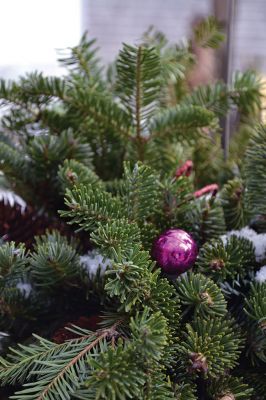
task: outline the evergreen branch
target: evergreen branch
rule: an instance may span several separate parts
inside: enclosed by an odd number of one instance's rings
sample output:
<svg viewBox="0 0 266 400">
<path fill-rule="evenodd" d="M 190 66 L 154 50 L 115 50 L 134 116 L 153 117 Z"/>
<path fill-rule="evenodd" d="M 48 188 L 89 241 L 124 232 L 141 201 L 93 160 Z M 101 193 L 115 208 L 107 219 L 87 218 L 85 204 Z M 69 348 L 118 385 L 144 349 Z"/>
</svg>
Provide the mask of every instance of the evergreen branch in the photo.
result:
<svg viewBox="0 0 266 400">
<path fill-rule="evenodd" d="M 163 316 L 160 311 L 151 314 L 151 310 L 146 306 L 142 312 L 137 311 L 135 317 L 130 319 L 130 328 L 133 341 L 135 341 L 135 350 L 139 353 L 141 353 L 143 358 L 144 358 L 149 362 L 151 359 L 159 361 L 162 358 L 164 349 L 167 344 L 167 335 L 168 331 L 167 322 Z"/>
<path fill-rule="evenodd" d="M 230 104 L 227 87 L 223 82 L 217 82 L 217 83 L 209 85 L 200 86 L 195 89 L 190 93 L 185 96 L 181 103 L 181 104 L 198 106 L 203 107 L 213 112 L 218 116 L 221 116 L 226 114 L 230 106 Z"/>
<path fill-rule="evenodd" d="M 180 300 L 178 296 L 177 292 L 175 288 L 167 279 L 160 276 L 160 270 L 157 270 L 151 273 L 150 280 L 150 290 L 145 293 L 145 301 L 148 306 L 154 311 L 160 310 L 163 316 L 167 319 L 169 325 L 169 329 L 175 336 L 178 325 L 180 324 Z M 160 302 L 163 297 L 164 301 Z"/>
<path fill-rule="evenodd" d="M 68 48 L 59 52 L 61 56 L 58 60 L 61 64 L 69 69 L 72 74 L 80 76 L 89 80 L 92 78 L 95 78 L 93 80 L 99 79 L 100 71 L 99 65 L 99 60 L 96 56 L 99 48 L 95 47 L 96 39 L 87 40 L 87 32 L 85 32 L 81 38 L 79 44 L 71 48 Z"/>
<path fill-rule="evenodd" d="M 239 229 L 247 225 L 249 214 L 248 205 L 245 199 L 245 190 L 242 179 L 235 178 L 235 179 L 228 181 L 224 186 L 220 194 L 221 202 L 223 207 L 226 224 L 228 230 Z"/>
<path fill-rule="evenodd" d="M 129 163 L 124 163 L 124 177 L 122 185 L 122 194 L 129 220 L 134 220 L 138 222 L 141 222 L 154 213 L 159 200 L 158 193 L 158 178 L 151 168 L 141 163 L 136 163 L 133 169 L 131 168 Z"/>
<path fill-rule="evenodd" d="M 35 339 L 39 340 L 39 344 L 33 344 L 26 346 L 19 344 L 17 348 L 9 348 L 10 353 L 8 355 L 6 359 L 1 357 L 0 360 L 0 379 L 3 384 L 14 384 L 18 382 L 23 383 L 24 381 L 29 379 L 29 375 L 33 368 L 37 360 L 47 359 L 55 353 L 67 347 L 66 342 L 58 345 L 45 339 L 40 337 L 37 335 L 33 335 Z"/>
<path fill-rule="evenodd" d="M 200 243 L 204 243 L 209 240 L 218 238 L 225 233 L 226 229 L 223 211 L 219 199 L 213 198 L 214 197 L 203 197 L 195 200 L 190 203 L 190 206 L 182 217 L 181 223 L 191 230 Z"/>
<path fill-rule="evenodd" d="M 199 315 L 206 319 L 209 316 L 219 316 L 221 317 L 225 315 L 227 311 L 226 306 L 226 302 L 222 293 L 219 287 L 210 279 L 201 274 L 196 274 L 190 273 L 187 275 L 183 275 L 175 282 L 175 286 L 183 308 L 183 310 L 185 306 L 185 312 L 189 312 L 192 307 L 195 316 Z"/>
<path fill-rule="evenodd" d="M 239 237 L 233 235 L 228 238 L 226 243 L 224 244 L 221 239 L 213 240 L 204 244 L 201 248 L 196 262 L 196 266 L 199 271 L 212 277 L 217 282 L 222 282 L 225 280 L 237 278 L 239 276 L 244 277 L 250 269 L 256 265 L 255 254 L 255 250 L 253 244 L 248 239 Z"/>
<path fill-rule="evenodd" d="M 1 105 L 5 105 L 11 103 L 16 103 L 20 104 L 19 94 L 20 90 L 18 84 L 12 81 L 6 81 L 2 78 L 0 81 L 0 93 Z"/>
<path fill-rule="evenodd" d="M 256 129 L 250 140 L 249 144 L 246 151 L 245 161 L 244 165 L 245 171 L 245 184 L 247 189 L 246 202 L 250 205 L 252 216 L 260 214 L 266 215 L 265 195 L 266 191 L 266 160 L 265 156 L 266 152 L 266 127 L 261 125 L 256 128 Z"/>
<path fill-rule="evenodd" d="M 59 285 L 66 284 L 74 284 L 70 282 L 76 277 L 77 277 L 79 264 L 77 255 L 75 249 L 70 245 L 61 241 L 52 242 L 48 234 L 46 241 L 37 244 L 36 250 L 32 255 L 30 261 L 31 267 L 32 265 L 31 273 L 35 281 L 37 286 L 45 290 L 54 289 Z"/>
<path fill-rule="evenodd" d="M 49 101 L 54 98 L 63 100 L 67 99 L 67 95 L 68 89 L 66 82 L 60 78 L 56 77 L 44 77 L 41 73 L 35 72 L 26 75 L 26 77 L 22 77 L 20 81 L 20 93 L 21 99 L 25 102 L 31 101 L 33 102 L 41 103 Z"/>
<path fill-rule="evenodd" d="M 42 73 L 34 72 L 22 77 L 18 83 L 10 82 L 7 84 L 2 79 L 0 85 L 0 98 L 3 104 L 10 103 L 18 104 L 20 106 L 27 109 L 31 103 L 36 104 L 47 103 L 54 99 L 66 100 L 68 97 L 67 93 L 68 89 L 66 82 L 60 78 L 56 77 L 44 77 Z"/>
<path fill-rule="evenodd" d="M 245 300 L 245 306 L 244 310 L 250 319 L 256 322 L 261 330 L 265 332 L 266 326 L 266 283 L 258 283 L 256 284 L 252 284 L 249 296 Z"/>
<path fill-rule="evenodd" d="M 29 141 L 28 150 L 28 154 L 34 166 L 34 170 L 36 174 L 35 178 L 35 182 L 38 183 L 41 181 L 55 181 L 54 177 L 57 173 L 59 165 L 62 164 L 65 159 L 74 159 L 90 166 L 91 164 L 91 149 L 89 144 L 80 142 L 74 135 L 71 129 L 66 130 L 57 135 L 41 136 L 35 137 Z"/>
<path fill-rule="evenodd" d="M 123 218 L 124 212 L 121 202 L 118 198 L 112 197 L 111 194 L 91 185 L 85 186 L 81 185 L 71 190 L 67 189 L 65 199 L 65 203 L 70 210 L 68 211 L 60 211 L 61 217 L 72 218 L 69 222 L 71 224 L 78 224 L 83 230 L 91 230 L 97 227 L 99 223 L 106 223 L 111 221 L 116 218 Z"/>
<path fill-rule="evenodd" d="M 233 83 L 230 95 L 234 103 L 238 106 L 240 113 L 244 116 L 257 113 L 260 111 L 261 107 L 262 95 L 263 85 L 261 79 L 258 74 L 253 71 L 247 71 L 243 73 L 237 71 L 233 78 Z"/>
<path fill-rule="evenodd" d="M 117 61 L 117 75 L 118 73 L 117 91 L 122 103 L 126 109 L 129 115 L 133 118 L 135 130 L 137 147 L 140 161 L 143 157 L 142 150 L 143 143 L 142 143 L 144 134 L 145 136 L 148 121 L 154 113 L 158 107 L 158 96 L 160 88 L 160 60 L 156 50 L 154 48 L 134 47 L 128 45 L 124 45 Z"/>
<path fill-rule="evenodd" d="M 67 103 L 69 107 L 73 107 L 73 113 L 78 120 L 87 119 L 93 127 L 94 126 L 97 130 L 100 128 L 110 130 L 110 129 L 123 138 L 128 138 L 131 130 L 131 117 L 117 104 L 110 97 L 109 93 L 98 92 L 94 90 L 89 90 L 79 86 L 71 91 L 71 97 Z"/>
<path fill-rule="evenodd" d="M 265 371 L 262 371 L 260 366 L 258 369 L 252 370 L 254 369 L 250 369 L 239 371 L 243 374 L 245 382 L 247 382 L 250 387 L 254 388 L 253 397 L 252 395 L 252 400 L 264 400 L 266 388 L 266 375 Z"/>
<path fill-rule="evenodd" d="M 236 365 L 240 352 L 240 348 L 241 342 L 239 334 L 233 325 L 232 321 L 216 318 L 207 319 L 197 318 L 190 324 L 186 324 L 187 332 L 185 333 L 183 342 L 178 346 L 181 353 L 185 358 L 185 362 L 191 374 L 197 373 L 201 373 L 206 376 L 213 377 L 219 377 L 226 369 L 231 369 Z"/>
<path fill-rule="evenodd" d="M 197 45 L 204 48 L 209 47 L 216 49 L 220 46 L 224 39 L 224 35 L 221 31 L 221 27 L 220 27 L 218 22 L 214 17 L 210 16 L 199 23 L 194 30 L 195 40 Z"/>
<path fill-rule="evenodd" d="M 189 210 L 191 205 L 193 187 L 192 182 L 190 178 L 185 176 L 181 176 L 176 179 L 170 178 L 165 178 L 164 181 L 160 182 L 160 186 L 162 194 L 162 209 L 164 216 L 162 217 L 167 217 L 167 220 L 173 224 L 179 225 L 187 211 Z"/>
<path fill-rule="evenodd" d="M 45 400 L 50 391 L 51 391 L 54 386 L 59 393 L 57 394 L 61 394 L 61 400 L 70 398 L 69 391 L 70 387 L 66 388 L 69 390 L 62 392 L 58 386 L 61 379 L 63 380 L 64 376 L 70 373 L 71 377 L 71 382 L 73 382 L 73 366 L 81 360 L 102 340 L 106 338 L 108 332 L 104 332 L 97 338 L 86 346 L 72 359 L 67 363 L 56 377 L 44 388 L 40 394 L 38 394 L 37 400 Z M 19 397 L 13 396 L 14 399 Z M 23 390 L 19 395 L 23 394 Z M 58 396 L 56 395 L 55 399 Z M 26 391 L 27 394 L 27 388 Z"/>
<path fill-rule="evenodd" d="M 94 243 L 101 248 L 102 251 L 109 257 L 116 259 L 116 254 L 124 254 L 135 244 L 140 245 L 140 232 L 138 227 L 136 223 L 130 223 L 125 219 L 119 219 L 112 222 L 101 225 L 91 234 L 91 238 Z"/>
<path fill-rule="evenodd" d="M 142 79 L 141 72 L 141 63 L 142 49 L 140 46 L 137 51 L 136 71 L 136 97 L 135 101 L 136 123 L 136 132 L 137 140 L 139 141 L 141 137 L 141 116 L 140 112 L 141 106 L 140 89 L 141 79 Z M 119 67 L 118 70 L 119 72 Z"/>
<path fill-rule="evenodd" d="M 127 312 L 137 305 L 141 306 L 145 297 L 150 297 L 150 280 L 149 282 L 150 275 L 147 269 L 147 267 L 150 263 L 147 252 L 141 252 L 138 246 L 135 246 L 135 253 L 132 254 L 131 259 L 123 258 L 119 261 L 112 264 L 112 269 L 109 269 L 106 273 L 108 278 L 105 287 L 106 291 L 110 297 L 118 297 L 120 302 L 125 310 Z M 143 264 L 144 259 L 146 263 Z"/>
<path fill-rule="evenodd" d="M 243 379 L 231 376 L 227 376 L 211 381 L 208 385 L 207 393 L 213 399 L 217 399 L 221 400 L 232 399 L 239 400 L 237 399 L 249 400 L 253 397 L 250 396 L 253 394 L 254 390 L 245 383 L 244 384 Z"/>
<path fill-rule="evenodd" d="M 116 393 L 119 393 L 121 398 L 144 398 L 148 400 L 173 399 L 170 385 L 166 382 L 164 374 L 160 372 L 159 363 L 163 356 L 163 351 L 167 343 L 167 326 L 165 318 L 158 312 L 151 314 L 149 308 L 145 308 L 142 312 L 137 314 L 130 322 L 131 340 L 125 343 L 119 342 L 116 347 L 109 348 L 101 353 L 97 358 L 92 355 L 88 362 L 92 367 L 92 373 L 85 385 L 96 388 L 96 399 L 106 398 L 116 400 Z M 137 355 L 138 362 L 134 361 Z"/>
<path fill-rule="evenodd" d="M 211 124 L 215 117 L 213 112 L 207 110 L 199 106 L 177 105 L 179 106 L 172 107 L 162 111 L 152 118 L 149 128 L 153 135 L 163 135 L 167 133 L 171 135 L 178 133 L 183 130 L 193 129 L 205 127 Z"/>
<path fill-rule="evenodd" d="M 101 188 L 102 184 L 99 178 L 92 169 L 89 168 L 85 165 L 78 161 L 72 159 L 70 160 L 65 160 L 63 165 L 60 166 L 58 170 L 58 178 L 61 188 L 62 193 L 65 193 L 66 189 L 73 189 L 74 186 L 78 186 L 82 184 L 85 185 L 100 186 Z"/>
<path fill-rule="evenodd" d="M 52 400 L 60 399 L 63 400 L 69 400 L 75 391 L 86 377 L 85 372 L 87 368 L 87 357 L 91 351 L 97 347 L 100 343 L 117 335 L 116 328 L 117 324 L 110 328 L 102 331 L 97 335 L 89 333 L 77 339 L 69 341 L 61 345 L 52 344 L 55 350 L 50 358 L 47 360 L 43 358 L 36 360 L 33 367 L 34 369 L 30 371 L 30 377 L 35 376 L 38 378 L 38 385 L 34 382 L 24 384 L 24 388 L 10 398 L 16 399 L 39 400 L 45 400 L 48 398 Z M 41 338 L 41 344 L 50 346 L 51 342 L 45 341 Z M 59 358 L 59 355 L 64 355 L 64 358 Z"/>
<path fill-rule="evenodd" d="M 188 381 L 190 382 L 185 382 L 179 382 L 174 385 L 174 392 L 177 400 L 197 400 L 196 393 L 196 387 L 195 383 Z"/>
<path fill-rule="evenodd" d="M 30 168 L 30 162 L 26 159 L 24 155 L 21 154 L 21 149 L 14 148 L 7 144 L 1 142 L 0 151 L 0 157 L 1 169 L 10 180 L 15 179 L 24 181 Z"/>
<path fill-rule="evenodd" d="M 26 266 L 28 262 L 28 260 L 25 248 L 23 244 L 16 246 L 14 242 L 11 242 L 0 245 L 0 279 L 10 274 L 15 274 L 17 273 L 22 274 L 22 272 L 26 270 Z"/>
</svg>

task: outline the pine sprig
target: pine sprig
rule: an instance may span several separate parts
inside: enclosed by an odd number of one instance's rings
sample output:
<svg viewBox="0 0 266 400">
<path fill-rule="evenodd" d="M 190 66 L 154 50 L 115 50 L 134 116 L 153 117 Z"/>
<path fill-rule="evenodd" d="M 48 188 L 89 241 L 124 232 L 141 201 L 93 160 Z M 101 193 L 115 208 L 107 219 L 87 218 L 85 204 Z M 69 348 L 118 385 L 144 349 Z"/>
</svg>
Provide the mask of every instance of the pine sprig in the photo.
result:
<svg viewBox="0 0 266 400">
<path fill-rule="evenodd" d="M 133 122 L 135 130 L 135 136 L 139 142 L 147 127 L 147 123 L 158 107 L 158 98 L 160 87 L 160 60 L 155 48 L 148 48 L 140 46 L 139 47 L 135 47 L 124 44 L 123 48 L 120 52 L 117 62 L 117 72 L 118 76 L 117 91 L 119 96 L 129 115 L 133 116 Z"/>
<path fill-rule="evenodd" d="M 132 245 L 136 244 L 141 245 L 140 240 L 140 232 L 138 227 L 136 223 L 130 223 L 125 219 L 119 219 L 109 223 L 107 223 L 103 226 L 99 226 L 91 235 L 91 240 L 109 257 L 116 258 L 116 254 L 124 254 L 131 249 Z"/>
<path fill-rule="evenodd" d="M 220 194 L 220 196 L 224 212 L 226 224 L 228 230 L 239 229 L 247 225 L 249 214 L 248 205 L 245 199 L 245 188 L 241 179 L 236 178 L 227 182 L 224 186 Z"/>
<path fill-rule="evenodd" d="M 175 285 L 182 307 L 187 313 L 192 309 L 195 316 L 201 316 L 206 319 L 209 316 L 219 316 L 221 317 L 225 315 L 227 311 L 226 306 L 226 302 L 222 293 L 219 287 L 210 279 L 201 274 L 188 273 L 190 274 L 181 276 L 180 279 L 176 280 Z"/>
<path fill-rule="evenodd" d="M 252 211 L 253 216 L 260 214 L 266 215 L 266 208 L 264 198 L 265 198 L 266 182 L 266 161 L 265 157 L 266 151 L 266 127 L 260 124 L 256 129 L 250 140 L 246 153 L 245 164 L 245 182 L 247 189 L 247 202 L 250 206 Z"/>
<path fill-rule="evenodd" d="M 214 17 L 210 16 L 202 21 L 195 27 L 194 32 L 195 40 L 198 46 L 203 47 L 210 47 L 215 49 L 218 48 L 223 41 L 224 39 L 224 35 L 221 30 L 221 27 L 218 22 Z"/>
<path fill-rule="evenodd" d="M 31 256 L 30 260 L 31 268 L 31 273 L 36 285 L 44 290 L 49 290 L 54 289 L 58 286 L 65 284 L 69 285 L 73 284 L 72 280 L 78 275 L 78 269 L 79 265 L 76 250 L 70 245 L 64 241 L 60 241 L 53 242 L 49 240 L 49 234 L 46 239 L 38 243 L 35 251 Z"/>
<path fill-rule="evenodd" d="M 113 264 L 111 269 L 107 271 L 108 279 L 105 288 L 106 291 L 110 297 L 118 297 L 126 312 L 130 311 L 130 310 L 137 305 L 140 307 L 145 298 L 150 296 L 151 284 L 150 280 L 151 276 L 148 269 L 150 262 L 148 253 L 139 250 L 139 246 L 135 246 L 133 252 L 126 258 L 121 256 L 121 261 Z"/>
<path fill-rule="evenodd" d="M 86 186 L 82 185 L 71 190 L 66 191 L 65 203 L 70 210 L 68 211 L 60 211 L 61 217 L 72 218 L 69 222 L 71 224 L 78 224 L 83 230 L 91 230 L 99 225 L 99 223 L 105 223 L 110 222 L 114 219 L 123 217 L 125 213 L 123 209 L 120 199 L 111 196 L 111 194 L 91 185 Z"/>
<path fill-rule="evenodd" d="M 42 355 L 34 360 L 34 369 L 29 370 L 30 376 L 38 377 L 38 385 L 33 382 L 25 384 L 23 389 L 12 396 L 13 399 L 44 400 L 48 397 L 52 400 L 59 399 L 64 400 L 71 399 L 71 396 L 86 377 L 84 373 L 86 370 L 87 358 L 89 354 L 98 344 L 106 339 L 116 335 L 115 327 L 111 329 L 101 332 L 97 337 L 89 332 L 75 340 L 69 341 L 60 346 L 40 338 L 40 347 L 30 349 L 37 354 L 41 349 Z M 43 348 L 44 346 L 47 354 L 47 346 L 49 350 L 53 349 L 52 355 L 48 359 L 43 357 Z M 27 367 L 27 363 L 23 363 L 23 367 Z M 30 357 L 30 362 L 32 365 L 32 357 Z M 20 357 L 24 357 L 23 353 Z"/>
<path fill-rule="evenodd" d="M 158 190 L 158 179 L 153 170 L 149 167 L 140 163 L 135 164 L 133 169 L 128 163 L 124 163 L 124 175 L 122 191 L 123 202 L 125 203 L 128 219 L 141 222 L 154 213 L 159 201 Z"/>
<path fill-rule="evenodd" d="M 253 70 L 242 73 L 240 72 L 236 72 L 233 78 L 233 87 L 230 95 L 234 103 L 238 106 L 240 113 L 244 116 L 251 115 L 259 112 L 261 107 L 262 95 L 263 84 L 260 78 Z"/>
<path fill-rule="evenodd" d="M 201 272 L 213 278 L 217 282 L 223 282 L 225 279 L 236 278 L 238 275 L 244 277 L 247 272 L 253 267 L 254 268 L 256 264 L 255 257 L 255 252 L 253 244 L 248 239 L 242 238 L 233 235 L 229 237 L 224 245 L 221 239 L 213 240 L 204 244 L 201 248 L 196 263 L 196 268 Z"/>
<path fill-rule="evenodd" d="M 239 400 L 237 399 L 247 400 L 251 399 L 251 396 L 253 392 L 253 388 L 250 388 L 247 384 L 243 382 L 243 379 L 231 376 L 226 376 L 221 379 L 217 380 L 212 380 L 208 386 L 207 392 L 211 399 L 215 400 L 217 399 L 221 400 L 232 399 Z"/>
<path fill-rule="evenodd" d="M 65 160 L 63 165 L 60 166 L 58 170 L 58 179 L 60 184 L 61 190 L 64 195 L 66 189 L 73 189 L 74 186 L 79 186 L 80 184 L 87 185 L 93 185 L 91 186 L 97 185 L 102 186 L 99 178 L 92 169 L 88 167 L 82 163 L 73 159 Z"/>
<path fill-rule="evenodd" d="M 187 331 L 184 337 L 184 341 L 180 344 L 179 349 L 191 374 L 197 373 L 201 373 L 206 376 L 213 377 L 217 377 L 226 370 L 231 369 L 237 364 L 237 359 L 240 353 L 240 347 L 241 341 L 237 332 L 233 326 L 232 321 L 216 318 L 207 319 L 197 318 L 190 324 L 186 324 Z"/>
<path fill-rule="evenodd" d="M 85 78 L 89 81 L 91 80 L 96 84 L 100 74 L 101 70 L 99 63 L 99 58 L 97 57 L 98 47 L 96 47 L 96 39 L 88 40 L 86 31 L 81 38 L 78 45 L 64 50 L 59 50 L 60 57 L 58 60 L 62 65 L 69 69 L 72 75 L 77 79 L 77 77 L 81 78 Z"/>
<path fill-rule="evenodd" d="M 244 309 L 249 318 L 257 323 L 259 327 L 264 332 L 266 328 L 266 283 L 258 283 L 252 285 L 249 297 L 245 301 L 245 307 Z"/>
<path fill-rule="evenodd" d="M 184 104 L 204 107 L 208 110 L 212 111 L 218 116 L 224 115 L 228 110 L 230 105 L 226 87 L 224 83 L 218 82 L 215 84 L 203 86 L 200 86 L 190 93 L 191 94 L 186 95 L 183 101 Z"/>
<path fill-rule="evenodd" d="M 163 110 L 155 116 L 151 121 L 150 128 L 151 132 L 155 135 L 165 135 L 166 133 L 172 136 L 176 136 L 189 129 L 195 129 L 208 126 L 215 118 L 214 114 L 210 111 L 197 105 L 179 105 L 174 107 Z"/>
</svg>

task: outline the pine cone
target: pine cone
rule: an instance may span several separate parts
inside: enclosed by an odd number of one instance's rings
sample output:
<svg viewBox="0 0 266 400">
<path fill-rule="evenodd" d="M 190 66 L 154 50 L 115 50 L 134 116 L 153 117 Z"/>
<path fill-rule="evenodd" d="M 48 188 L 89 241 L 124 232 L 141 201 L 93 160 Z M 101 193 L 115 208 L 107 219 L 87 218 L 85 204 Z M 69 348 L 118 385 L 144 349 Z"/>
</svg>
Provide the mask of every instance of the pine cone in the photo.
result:
<svg viewBox="0 0 266 400">
<path fill-rule="evenodd" d="M 63 235 L 69 237 L 73 237 L 73 230 L 66 223 L 55 216 L 49 216 L 47 213 L 35 210 L 32 206 L 27 206 L 25 209 L 18 204 L 11 205 L 7 204 L 3 201 L 0 201 L 0 237 L 5 241 L 14 241 L 16 244 L 21 243 L 25 244 L 26 248 L 31 249 L 34 243 L 34 236 L 43 235 L 48 230 L 58 230 Z M 83 251 L 91 250 L 91 245 L 88 233 L 84 232 L 79 232 L 81 233 L 75 234 L 81 245 Z"/>
<path fill-rule="evenodd" d="M 27 207 L 24 209 L 18 204 L 13 205 L 7 204 L 2 201 L 0 204 L 0 237 L 5 241 L 13 241 L 17 243 L 23 242 L 27 248 L 32 248 L 34 241 L 34 236 L 44 234 L 47 229 L 56 229 L 66 236 L 70 236 L 70 228 L 65 223 L 54 217 L 49 217 L 47 214 L 36 211 L 31 207 Z"/>
</svg>

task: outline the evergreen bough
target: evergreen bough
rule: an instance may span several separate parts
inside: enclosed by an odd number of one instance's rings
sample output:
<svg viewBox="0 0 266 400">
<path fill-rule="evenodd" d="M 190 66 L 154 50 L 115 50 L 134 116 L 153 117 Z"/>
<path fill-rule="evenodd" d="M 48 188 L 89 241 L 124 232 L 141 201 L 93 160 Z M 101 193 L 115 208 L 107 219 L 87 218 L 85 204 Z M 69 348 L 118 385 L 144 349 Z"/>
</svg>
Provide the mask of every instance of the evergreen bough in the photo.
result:
<svg viewBox="0 0 266 400">
<path fill-rule="evenodd" d="M 0 330 L 4 336 L 0 368 L 1 396 L 23 400 L 126 399 L 161 400 L 173 399 L 186 400 L 265 399 L 265 363 L 266 335 L 265 283 L 254 282 L 254 275 L 260 266 L 255 257 L 255 248 L 249 239 L 233 236 L 221 239 L 227 230 L 240 228 L 258 219 L 260 231 L 264 231 L 266 183 L 265 155 L 266 128 L 258 125 L 247 149 L 241 176 L 235 176 L 232 169 L 222 191 L 197 190 L 202 182 L 222 184 L 218 171 L 222 159 L 209 157 L 213 149 L 220 155 L 220 146 L 216 140 L 220 132 L 219 119 L 235 106 L 241 118 L 257 119 L 261 97 L 261 84 L 255 72 L 236 73 L 231 86 L 219 82 L 188 91 L 188 74 L 196 61 L 189 45 L 170 46 L 164 35 L 151 29 L 145 33 L 140 46 L 124 45 L 117 60 L 105 73 L 100 65 L 94 40 L 88 41 L 85 34 L 78 45 L 62 53 L 59 61 L 69 71 L 65 77 L 46 77 L 39 73 L 30 73 L 15 82 L 0 81 L 0 99 L 5 111 L 1 120 L 0 145 L 1 187 L 10 193 L 0 201 L 1 216 L 0 269 Z M 174 227 L 185 229 L 193 235 L 199 247 L 199 256 L 191 271 L 178 277 L 170 277 L 164 274 L 150 255 L 152 241 L 161 231 Z M 195 28 L 194 39 L 199 46 L 217 48 L 223 37 L 215 20 L 211 17 Z M 194 171 L 176 172 L 189 157 L 194 159 Z M 200 177 L 199 148 L 207 165 Z M 24 229 L 33 230 L 26 234 L 32 239 L 25 244 L 20 241 Z M 26 209 L 14 204 L 19 195 L 26 203 Z M 12 206 L 12 224 L 4 210 Z M 216 171 L 216 183 L 208 171 Z M 6 199 L 13 195 L 13 207 Z"/>
</svg>

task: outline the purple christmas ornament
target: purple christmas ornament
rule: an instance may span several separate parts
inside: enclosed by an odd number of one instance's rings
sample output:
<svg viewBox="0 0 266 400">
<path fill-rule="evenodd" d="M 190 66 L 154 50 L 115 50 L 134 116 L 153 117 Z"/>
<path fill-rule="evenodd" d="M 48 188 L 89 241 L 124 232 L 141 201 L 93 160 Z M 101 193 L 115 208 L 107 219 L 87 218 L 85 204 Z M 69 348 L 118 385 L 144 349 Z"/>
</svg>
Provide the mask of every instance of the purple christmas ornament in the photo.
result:
<svg viewBox="0 0 266 400">
<path fill-rule="evenodd" d="M 194 263 L 196 259 L 198 252 L 197 245 L 192 236 L 183 230 L 179 229 L 169 229 L 160 235 L 155 241 L 153 245 L 152 252 L 152 256 L 157 262 L 164 272 L 172 274 L 175 273 L 182 273 L 189 269 Z"/>
</svg>

